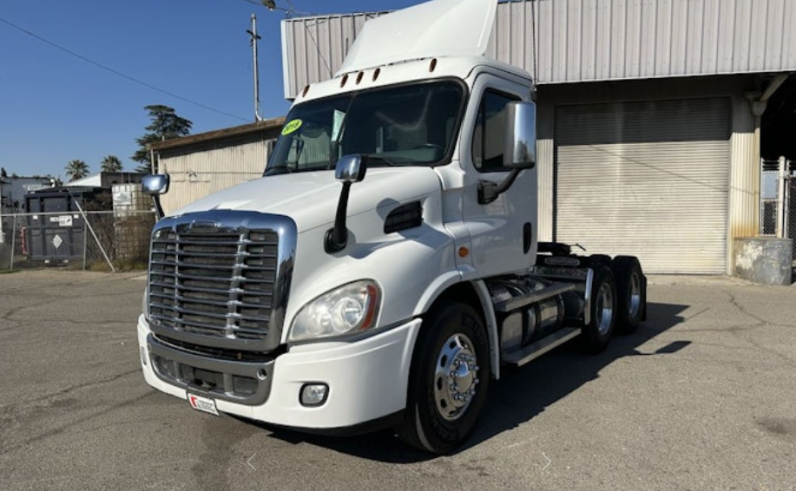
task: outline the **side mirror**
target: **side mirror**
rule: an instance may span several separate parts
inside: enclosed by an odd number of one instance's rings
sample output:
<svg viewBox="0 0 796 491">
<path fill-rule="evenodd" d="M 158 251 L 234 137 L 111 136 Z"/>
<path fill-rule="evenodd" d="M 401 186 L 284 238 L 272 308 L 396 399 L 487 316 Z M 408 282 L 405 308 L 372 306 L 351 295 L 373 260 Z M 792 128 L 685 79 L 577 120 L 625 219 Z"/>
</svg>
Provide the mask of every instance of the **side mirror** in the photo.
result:
<svg viewBox="0 0 796 491">
<path fill-rule="evenodd" d="M 340 158 L 336 165 L 335 172 L 335 177 L 338 181 L 351 183 L 363 181 L 365 175 L 367 166 L 366 163 L 366 159 L 359 155 L 347 155 Z"/>
<path fill-rule="evenodd" d="M 142 178 L 142 188 L 144 193 L 153 196 L 164 194 L 168 191 L 170 180 L 168 175 L 162 174 L 157 174 L 153 175 L 147 175 Z"/>
<path fill-rule="evenodd" d="M 488 204 L 496 200 L 498 196 L 508 190 L 523 170 L 534 168 L 536 161 L 535 157 L 536 151 L 536 111 L 535 104 L 531 102 L 511 102 L 506 105 L 505 137 L 504 141 L 503 164 L 505 168 L 511 169 L 509 175 L 499 184 L 488 181 L 479 181 L 478 196 L 478 204 Z"/>
<path fill-rule="evenodd" d="M 368 160 L 366 155 L 347 155 L 340 158 L 335 167 L 335 178 L 343 184 L 338 204 L 334 225 L 332 229 L 328 230 L 325 237 L 324 246 L 325 250 L 329 255 L 340 251 L 346 247 L 348 238 L 348 232 L 346 223 L 347 207 L 351 185 L 364 179 L 366 173 Z"/>
<path fill-rule="evenodd" d="M 529 169 L 534 167 L 536 162 L 536 108 L 533 102 L 511 102 L 506 107 L 506 118 L 504 148 L 503 158 L 505 167 L 513 169 Z"/>
<path fill-rule="evenodd" d="M 168 191 L 170 180 L 169 176 L 165 174 L 157 174 L 153 175 L 147 175 L 143 177 L 141 182 L 143 192 L 148 195 L 152 196 L 152 200 L 156 211 L 157 218 L 158 220 L 164 217 L 164 212 L 159 199 L 159 195 L 164 194 Z"/>
</svg>

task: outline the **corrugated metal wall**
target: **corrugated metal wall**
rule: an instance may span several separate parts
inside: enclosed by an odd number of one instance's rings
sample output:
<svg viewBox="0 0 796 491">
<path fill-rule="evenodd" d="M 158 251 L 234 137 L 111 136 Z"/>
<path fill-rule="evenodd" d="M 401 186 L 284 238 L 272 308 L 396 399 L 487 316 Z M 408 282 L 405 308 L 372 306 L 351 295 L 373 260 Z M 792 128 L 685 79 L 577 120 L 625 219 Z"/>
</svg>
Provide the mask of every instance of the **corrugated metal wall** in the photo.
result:
<svg viewBox="0 0 796 491">
<path fill-rule="evenodd" d="M 260 139 L 256 141 L 244 141 L 190 152 L 182 150 L 178 152 L 161 151 L 159 161 L 159 170 L 170 175 L 171 183 L 169 192 L 161 197 L 161 203 L 167 215 L 205 196 L 240 183 L 261 177 L 267 161 L 267 145 L 265 140 Z"/>
<path fill-rule="evenodd" d="M 539 84 L 608 80 L 653 78 L 740 73 L 796 71 L 796 0 L 536 0 L 500 3 L 496 23 L 488 54 L 501 60 L 524 68 L 536 77 Z M 285 96 L 290 99 L 307 84 L 327 79 L 338 69 L 348 48 L 368 16 L 381 14 L 353 14 L 337 16 L 289 19 L 282 23 Z M 539 58 L 534 62 L 534 43 Z"/>
<path fill-rule="evenodd" d="M 729 179 L 730 169 L 730 98 L 707 98 L 560 106 L 555 114 L 556 166 L 556 240 L 568 243 L 579 243 L 588 250 L 612 255 L 633 255 L 639 257 L 646 271 L 654 273 L 722 273 L 726 270 Z"/>
<path fill-rule="evenodd" d="M 757 179 L 755 173 L 759 174 L 759 164 L 755 144 L 754 120 L 744 93 L 754 87 L 752 76 L 731 76 L 723 77 L 685 78 L 596 83 L 592 84 L 567 84 L 542 86 L 539 90 L 538 121 L 537 166 L 539 175 L 539 240 L 552 240 L 555 236 L 554 224 L 555 206 L 557 144 L 555 130 L 561 109 L 573 105 L 608 103 L 626 101 L 646 101 L 724 97 L 731 99 L 729 155 L 728 207 L 727 242 L 726 273 L 732 273 L 732 247 L 734 238 L 755 235 L 750 231 L 758 224 L 757 192 Z M 698 165 L 700 159 L 694 155 L 693 165 Z"/>
<path fill-rule="evenodd" d="M 541 0 L 528 2 L 511 2 L 500 6 L 495 41 L 490 50 L 491 55 L 516 64 L 521 61 L 524 67 L 533 74 L 531 39 L 522 27 L 532 31 L 532 17 L 537 15 L 538 77 L 539 84 L 620 79 L 629 79 L 741 73 L 787 71 L 796 68 L 796 0 Z"/>
<path fill-rule="evenodd" d="M 733 102 L 732 121 L 733 133 L 731 141 L 731 178 L 729 195 L 730 205 L 730 220 L 728 234 L 728 241 L 732 244 L 735 238 L 753 237 L 757 235 L 759 230 L 760 183 L 760 136 L 759 127 L 756 128 L 755 119 L 750 109 L 749 101 L 744 97 L 734 97 Z M 731 267 L 729 271 L 734 271 L 732 264 L 735 255 L 731 255 L 729 259 Z"/>
<path fill-rule="evenodd" d="M 292 99 L 305 85 L 329 79 L 339 69 L 350 46 L 367 19 L 381 15 L 386 12 L 285 19 L 282 23 L 282 50 L 284 91 L 286 99 Z"/>
</svg>

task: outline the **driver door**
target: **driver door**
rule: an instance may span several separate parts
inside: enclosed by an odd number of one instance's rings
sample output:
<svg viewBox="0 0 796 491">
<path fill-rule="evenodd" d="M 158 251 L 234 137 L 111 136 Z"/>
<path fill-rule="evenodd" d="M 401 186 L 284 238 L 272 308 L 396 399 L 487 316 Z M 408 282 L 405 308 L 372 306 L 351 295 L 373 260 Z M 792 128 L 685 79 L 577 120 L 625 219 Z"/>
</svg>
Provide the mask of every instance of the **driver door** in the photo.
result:
<svg viewBox="0 0 796 491">
<path fill-rule="evenodd" d="M 464 191 L 463 208 L 464 221 L 471 237 L 471 257 L 473 265 L 481 278 L 516 272 L 527 271 L 535 262 L 536 249 L 535 245 L 537 208 L 537 184 L 535 168 L 523 170 L 510 188 L 488 204 L 479 203 L 479 181 L 488 181 L 499 184 L 508 177 L 510 170 L 503 165 L 503 155 L 505 135 L 505 106 L 511 101 L 528 100 L 529 91 L 527 85 L 516 83 L 488 74 L 481 74 L 476 81 L 468 110 L 469 118 L 464 127 L 461 163 L 467 177 Z"/>
</svg>

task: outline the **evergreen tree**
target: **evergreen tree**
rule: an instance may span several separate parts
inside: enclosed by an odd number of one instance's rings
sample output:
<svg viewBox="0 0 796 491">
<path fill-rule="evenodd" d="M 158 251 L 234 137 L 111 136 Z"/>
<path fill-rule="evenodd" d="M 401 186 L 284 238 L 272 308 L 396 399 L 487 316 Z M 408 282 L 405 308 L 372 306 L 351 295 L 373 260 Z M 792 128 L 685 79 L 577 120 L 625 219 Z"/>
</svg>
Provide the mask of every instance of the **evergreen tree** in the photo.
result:
<svg viewBox="0 0 796 491">
<path fill-rule="evenodd" d="M 151 162 L 150 153 L 147 147 L 149 144 L 179 137 L 189 135 L 192 127 L 192 122 L 177 115 L 173 108 L 163 105 L 150 105 L 145 107 L 152 122 L 146 127 L 147 133 L 141 137 L 136 139 L 139 148 L 131 158 L 141 164 L 136 170 L 136 172 L 145 173 L 151 172 Z"/>
</svg>

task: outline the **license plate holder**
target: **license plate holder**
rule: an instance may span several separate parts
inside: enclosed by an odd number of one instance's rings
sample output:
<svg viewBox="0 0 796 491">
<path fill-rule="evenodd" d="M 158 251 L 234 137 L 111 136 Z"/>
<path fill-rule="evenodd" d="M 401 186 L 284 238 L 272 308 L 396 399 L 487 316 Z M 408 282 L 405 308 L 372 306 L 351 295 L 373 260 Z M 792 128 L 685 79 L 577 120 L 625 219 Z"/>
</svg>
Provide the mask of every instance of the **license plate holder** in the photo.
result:
<svg viewBox="0 0 796 491">
<path fill-rule="evenodd" d="M 214 399 L 191 393 L 187 393 L 187 399 L 191 407 L 199 411 L 214 415 L 219 417 L 219 413 L 216 406 L 216 402 Z"/>
</svg>

